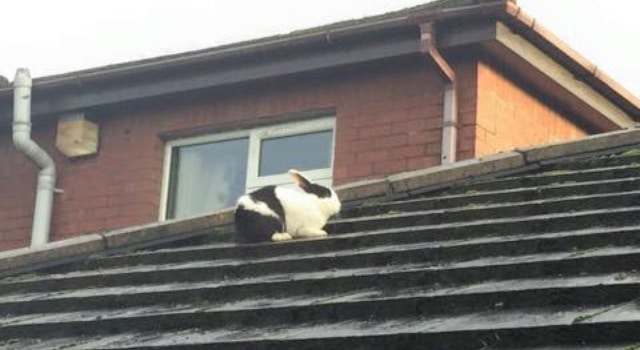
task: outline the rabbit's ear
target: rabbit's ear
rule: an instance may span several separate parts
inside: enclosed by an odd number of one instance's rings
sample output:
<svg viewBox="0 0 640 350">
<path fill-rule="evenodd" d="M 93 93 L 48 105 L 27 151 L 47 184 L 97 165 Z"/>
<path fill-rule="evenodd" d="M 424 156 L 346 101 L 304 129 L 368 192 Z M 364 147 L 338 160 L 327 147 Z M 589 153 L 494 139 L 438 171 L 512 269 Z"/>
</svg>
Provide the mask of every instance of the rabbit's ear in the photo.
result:
<svg viewBox="0 0 640 350">
<path fill-rule="evenodd" d="M 299 187 L 304 188 L 308 187 L 313 183 L 303 175 L 297 170 L 293 169 L 290 169 L 288 173 L 289 173 L 293 180 Z"/>
</svg>

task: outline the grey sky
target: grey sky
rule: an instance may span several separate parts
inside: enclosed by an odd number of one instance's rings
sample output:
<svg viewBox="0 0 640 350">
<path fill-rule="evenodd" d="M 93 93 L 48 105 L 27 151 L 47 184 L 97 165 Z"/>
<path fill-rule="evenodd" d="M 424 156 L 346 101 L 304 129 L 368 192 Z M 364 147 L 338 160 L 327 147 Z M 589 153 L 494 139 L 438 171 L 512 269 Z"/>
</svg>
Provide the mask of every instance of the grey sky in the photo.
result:
<svg viewBox="0 0 640 350">
<path fill-rule="evenodd" d="M 16 67 L 27 66 L 34 76 L 44 76 L 128 61 L 199 49 L 306 28 L 338 21 L 382 13 L 427 2 L 427 0 L 272 0 L 268 1 L 224 0 L 119 0 L 99 1 L 77 0 L 23 0 L 0 2 L 3 29 L 0 33 L 0 74 L 12 80 Z M 640 9 L 640 0 L 519 0 L 517 4 L 636 95 L 640 95 L 640 50 L 637 46 L 640 38 L 640 22 L 634 16 Z"/>
</svg>

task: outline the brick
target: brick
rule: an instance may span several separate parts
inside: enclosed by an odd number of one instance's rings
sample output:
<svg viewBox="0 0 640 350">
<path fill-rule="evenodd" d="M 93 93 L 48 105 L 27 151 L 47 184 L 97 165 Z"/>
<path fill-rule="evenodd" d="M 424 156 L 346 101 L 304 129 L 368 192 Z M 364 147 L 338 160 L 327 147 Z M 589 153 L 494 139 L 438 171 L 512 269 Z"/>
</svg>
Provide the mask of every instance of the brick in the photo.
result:
<svg viewBox="0 0 640 350">
<path fill-rule="evenodd" d="M 427 155 L 432 156 L 437 156 L 438 160 L 440 158 L 440 154 L 442 150 L 442 144 L 441 144 L 438 139 L 438 142 L 432 142 L 428 143 L 425 145 L 426 153 Z"/>
<path fill-rule="evenodd" d="M 440 160 L 439 156 L 437 157 L 432 156 L 428 157 L 411 158 L 407 160 L 407 170 L 414 170 L 425 169 L 431 167 L 436 166 L 440 164 Z"/>
<path fill-rule="evenodd" d="M 381 125 L 388 124 L 392 119 L 388 113 L 376 112 L 375 113 L 371 112 L 369 113 L 364 113 L 357 117 L 353 119 L 353 127 L 359 128 L 364 127 L 376 125 Z"/>
<path fill-rule="evenodd" d="M 458 151 L 457 156 L 458 161 L 463 160 L 472 159 L 474 156 L 474 152 L 470 150 L 468 151 Z"/>
<path fill-rule="evenodd" d="M 440 117 L 436 118 L 429 118 L 425 120 L 425 129 L 428 130 L 440 130 L 442 127 L 443 121 L 444 120 Z"/>
<path fill-rule="evenodd" d="M 374 173 L 377 175 L 388 175 L 401 172 L 407 170 L 406 165 L 406 159 L 397 159 L 399 160 L 394 160 L 379 162 L 374 163 Z"/>
<path fill-rule="evenodd" d="M 481 63 L 477 67 L 478 91 L 475 117 L 477 125 L 475 156 L 481 156 L 501 151 L 508 151 L 515 148 L 530 147 L 534 145 L 571 140 L 585 136 L 586 132 L 564 115 L 546 104 L 534 95 L 491 66 Z"/>
<path fill-rule="evenodd" d="M 414 145 L 412 146 L 405 146 L 393 148 L 388 151 L 388 157 L 391 159 L 403 158 L 404 159 L 417 157 L 422 156 L 426 154 L 426 149 L 425 145 Z"/>
<path fill-rule="evenodd" d="M 357 154 L 357 153 L 377 148 L 375 146 L 376 140 L 358 140 L 351 143 L 351 151 Z"/>
<path fill-rule="evenodd" d="M 337 176 L 337 169 L 347 165 L 347 164 L 351 164 L 355 163 L 356 155 L 352 153 L 338 149 L 337 148 L 334 157 L 334 177 Z"/>
<path fill-rule="evenodd" d="M 369 139 L 390 134 L 391 130 L 391 124 L 380 124 L 382 125 L 367 126 L 361 127 L 358 131 L 358 139 Z"/>
<path fill-rule="evenodd" d="M 99 208 L 96 208 L 93 213 L 94 217 L 96 218 L 103 219 L 107 219 L 116 217 L 120 215 L 117 207 L 103 207 Z"/>
<path fill-rule="evenodd" d="M 394 134 L 408 133 L 409 132 L 423 130 L 426 128 L 426 120 L 422 119 L 423 120 L 413 120 L 394 122 L 391 127 L 391 133 Z"/>
<path fill-rule="evenodd" d="M 368 163 L 369 164 L 362 164 L 349 166 L 348 169 L 349 178 L 362 178 L 373 174 L 373 168 L 372 164 Z"/>
<path fill-rule="evenodd" d="M 10 250 L 22 248 L 25 248 L 29 246 L 29 242 L 25 240 L 25 241 L 20 240 L 16 241 L 8 240 L 3 240 L 3 241 L 0 245 L 0 251 L 5 250 Z"/>
<path fill-rule="evenodd" d="M 387 101 L 377 98 L 373 98 L 375 99 L 365 101 L 365 102 L 361 103 L 359 111 L 361 115 L 382 115 L 390 109 L 390 105 Z"/>
<path fill-rule="evenodd" d="M 333 173 L 334 173 L 333 180 L 334 185 L 339 184 L 341 184 L 345 182 L 344 180 L 348 178 L 348 170 L 347 166 L 341 166 L 339 167 L 335 167 Z"/>
<path fill-rule="evenodd" d="M 345 142 L 354 140 L 358 138 L 359 133 L 359 129 L 351 126 L 346 122 L 337 122 L 336 133 L 336 142 Z"/>
<path fill-rule="evenodd" d="M 366 151 L 356 154 L 356 164 L 377 163 L 388 159 L 388 155 L 389 151 L 382 149 L 383 150 L 378 150 Z"/>
<path fill-rule="evenodd" d="M 3 229 L 2 234 L 3 239 L 8 240 L 29 240 L 31 236 L 31 227 L 26 227 L 28 228 L 11 228 Z"/>
<path fill-rule="evenodd" d="M 427 143 L 440 142 L 442 135 L 442 130 L 431 130 L 429 131 L 416 131 L 408 133 L 408 145 L 423 145 Z"/>
<path fill-rule="evenodd" d="M 371 146 L 377 149 L 387 149 L 400 146 L 403 146 L 407 144 L 407 135 L 402 134 L 398 135 L 395 135 L 377 138 Z"/>
</svg>

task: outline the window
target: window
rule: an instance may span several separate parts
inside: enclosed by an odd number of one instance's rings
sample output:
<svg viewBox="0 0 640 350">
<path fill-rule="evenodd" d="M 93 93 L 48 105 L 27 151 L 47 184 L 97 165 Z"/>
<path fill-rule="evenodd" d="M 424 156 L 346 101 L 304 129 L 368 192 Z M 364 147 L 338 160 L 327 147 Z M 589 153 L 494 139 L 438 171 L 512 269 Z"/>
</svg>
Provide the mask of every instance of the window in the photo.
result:
<svg viewBox="0 0 640 350">
<path fill-rule="evenodd" d="M 218 134 L 171 141 L 166 146 L 162 202 L 160 219 L 185 218 L 234 206 L 237 198 L 244 193 L 268 185 L 278 185 L 291 183 L 286 171 L 293 168 L 303 171 L 313 180 L 331 186 L 334 136 L 334 118 L 323 118 L 314 120 Z"/>
</svg>

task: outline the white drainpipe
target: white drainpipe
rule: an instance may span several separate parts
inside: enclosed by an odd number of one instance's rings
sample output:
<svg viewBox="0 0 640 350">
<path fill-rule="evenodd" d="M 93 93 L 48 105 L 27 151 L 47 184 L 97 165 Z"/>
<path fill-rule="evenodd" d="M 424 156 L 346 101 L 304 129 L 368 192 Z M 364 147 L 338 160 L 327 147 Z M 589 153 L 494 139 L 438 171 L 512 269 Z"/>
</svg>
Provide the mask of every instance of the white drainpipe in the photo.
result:
<svg viewBox="0 0 640 350">
<path fill-rule="evenodd" d="M 422 51 L 426 54 L 431 57 L 441 75 L 445 81 L 443 104 L 443 121 L 441 151 L 441 164 L 444 165 L 456 162 L 457 146 L 457 127 L 458 121 L 456 81 L 456 75 L 453 69 L 441 54 L 437 47 L 434 23 L 430 22 L 420 25 L 421 31 L 421 39 Z"/>
<path fill-rule="evenodd" d="M 457 141 L 457 128 L 458 124 L 457 115 L 457 108 L 456 93 L 455 82 L 445 85 L 444 98 L 444 111 L 442 135 L 441 158 L 441 165 L 450 164 L 456 162 L 456 157 L 457 149 L 456 145 Z"/>
<path fill-rule="evenodd" d="M 40 170 L 38 174 L 36 199 L 33 219 L 31 243 L 32 248 L 48 242 L 56 177 L 55 165 L 51 157 L 37 144 L 31 138 L 31 90 L 32 82 L 28 69 L 21 68 L 17 70 L 14 82 L 14 98 L 13 141 L 16 148 L 38 166 Z"/>
</svg>

